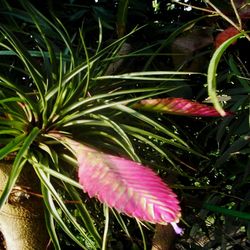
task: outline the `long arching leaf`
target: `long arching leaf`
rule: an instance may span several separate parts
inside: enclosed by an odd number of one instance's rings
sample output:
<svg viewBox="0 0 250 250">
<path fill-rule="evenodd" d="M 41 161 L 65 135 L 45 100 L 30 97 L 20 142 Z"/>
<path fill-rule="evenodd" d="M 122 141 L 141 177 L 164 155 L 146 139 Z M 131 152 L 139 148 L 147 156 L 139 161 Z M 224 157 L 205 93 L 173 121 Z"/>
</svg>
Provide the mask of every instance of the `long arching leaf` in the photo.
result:
<svg viewBox="0 0 250 250">
<path fill-rule="evenodd" d="M 208 94 L 215 108 L 221 115 L 221 116 L 225 116 L 227 114 L 226 113 L 223 109 L 218 99 L 216 88 L 217 84 L 216 77 L 217 79 L 217 68 L 222 56 L 227 48 L 243 35 L 244 34 L 240 33 L 230 38 L 224 42 L 217 48 L 209 62 L 207 77 L 208 89 Z"/>
</svg>

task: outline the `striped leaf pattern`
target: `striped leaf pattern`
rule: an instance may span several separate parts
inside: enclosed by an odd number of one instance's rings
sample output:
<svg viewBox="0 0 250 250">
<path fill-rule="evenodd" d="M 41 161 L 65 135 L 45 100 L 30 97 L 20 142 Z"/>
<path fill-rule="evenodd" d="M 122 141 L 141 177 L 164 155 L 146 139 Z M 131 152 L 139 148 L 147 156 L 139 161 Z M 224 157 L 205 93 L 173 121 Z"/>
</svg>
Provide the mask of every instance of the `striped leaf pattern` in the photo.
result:
<svg viewBox="0 0 250 250">
<path fill-rule="evenodd" d="M 78 161 L 79 169 L 79 181 L 82 186 L 84 191 L 91 197 L 96 197 L 100 202 L 104 203 L 120 212 L 124 213 L 129 216 L 153 223 L 164 224 L 171 223 L 177 233 L 181 233 L 181 229 L 177 225 L 181 216 L 179 202 L 176 195 L 173 192 L 151 169 L 133 161 L 124 158 L 103 153 L 61 135 L 55 134 L 54 136 L 61 140 L 69 146 L 75 154 Z"/>
<path fill-rule="evenodd" d="M 220 116 L 220 115 L 214 107 L 203 104 L 197 103 L 199 102 L 192 101 L 182 98 L 175 98 L 169 97 L 171 98 L 155 99 L 146 99 L 139 102 L 133 105 L 134 109 L 135 108 L 151 111 L 164 112 L 177 115 L 196 116 L 203 116 L 216 117 Z M 226 115 L 230 115 L 231 113 L 226 111 Z"/>
</svg>

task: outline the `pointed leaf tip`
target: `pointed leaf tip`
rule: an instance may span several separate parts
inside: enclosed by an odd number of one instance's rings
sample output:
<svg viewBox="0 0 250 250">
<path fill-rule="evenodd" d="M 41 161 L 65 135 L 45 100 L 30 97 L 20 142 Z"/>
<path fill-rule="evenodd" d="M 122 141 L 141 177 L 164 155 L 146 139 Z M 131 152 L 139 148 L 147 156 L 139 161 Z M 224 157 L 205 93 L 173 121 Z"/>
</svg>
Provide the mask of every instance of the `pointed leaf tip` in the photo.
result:
<svg viewBox="0 0 250 250">
<path fill-rule="evenodd" d="M 193 101 L 187 100 L 189 99 L 180 98 L 168 97 L 170 98 L 154 99 L 147 99 L 143 100 L 138 103 L 134 104 L 134 108 L 137 108 L 151 111 L 164 112 L 177 115 L 193 116 L 214 117 L 218 117 L 222 115 L 212 106 L 210 106 Z M 227 116 L 233 114 L 229 112 L 224 112 L 223 116 Z"/>
<path fill-rule="evenodd" d="M 176 224 L 181 216 L 179 202 L 174 192 L 150 169 L 136 162 L 119 157 L 103 153 L 63 136 L 58 134 L 53 135 L 68 145 L 74 152 L 78 161 L 79 169 L 78 175 L 80 184 L 82 185 L 84 191 L 88 193 L 90 197 L 96 197 L 100 201 L 115 209 L 132 217 L 153 223 L 164 224 L 171 223 L 177 233 L 181 233 L 181 229 Z"/>
</svg>

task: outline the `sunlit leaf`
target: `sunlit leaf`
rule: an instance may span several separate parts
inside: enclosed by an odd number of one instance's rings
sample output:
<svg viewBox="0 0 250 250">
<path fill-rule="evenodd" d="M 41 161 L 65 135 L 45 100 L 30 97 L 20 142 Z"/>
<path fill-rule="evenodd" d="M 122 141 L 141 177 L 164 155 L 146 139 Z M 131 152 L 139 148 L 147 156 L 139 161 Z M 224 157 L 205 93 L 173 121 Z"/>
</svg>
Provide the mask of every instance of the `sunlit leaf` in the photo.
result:
<svg viewBox="0 0 250 250">
<path fill-rule="evenodd" d="M 177 197 L 169 187 L 150 169 L 136 162 L 124 158 L 103 153 L 63 136 L 56 134 L 50 134 L 60 140 L 74 152 L 77 158 L 79 166 L 79 181 L 82 186 L 84 191 L 88 193 L 90 197 L 95 197 L 100 201 L 117 210 L 130 216 L 153 223 L 164 224 L 171 223 L 177 233 L 181 233 L 181 229 L 176 224 L 181 216 L 179 202 Z"/>
<path fill-rule="evenodd" d="M 181 98 L 175 98 L 169 97 L 171 98 L 157 99 L 146 99 L 134 104 L 134 108 L 142 109 L 150 111 L 164 112 L 177 115 L 196 116 L 208 116 L 215 117 L 220 116 L 220 115 L 214 107 L 203 104 L 201 104 L 197 102 Z M 226 114 L 228 115 L 231 113 L 227 112 Z"/>
</svg>

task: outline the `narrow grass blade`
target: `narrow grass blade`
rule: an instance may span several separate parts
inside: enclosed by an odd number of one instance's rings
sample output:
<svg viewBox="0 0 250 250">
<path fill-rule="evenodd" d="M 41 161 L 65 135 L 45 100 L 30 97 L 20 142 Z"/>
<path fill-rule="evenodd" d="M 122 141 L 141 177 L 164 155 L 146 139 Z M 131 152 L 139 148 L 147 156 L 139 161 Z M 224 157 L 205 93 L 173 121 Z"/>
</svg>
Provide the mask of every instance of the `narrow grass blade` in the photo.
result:
<svg viewBox="0 0 250 250">
<path fill-rule="evenodd" d="M 0 208 L 2 207 L 4 203 L 8 198 L 8 197 L 12 190 L 16 182 L 16 181 L 20 174 L 22 169 L 25 164 L 27 160 L 24 158 L 30 146 L 36 138 L 40 132 L 39 128 L 35 127 L 34 127 L 28 136 L 24 139 L 23 144 L 19 150 L 15 158 L 12 168 L 11 172 L 10 172 L 8 180 L 5 186 L 0 199 Z"/>
<path fill-rule="evenodd" d="M 204 208 L 210 210 L 210 211 L 233 217 L 245 220 L 250 220 L 250 213 L 238 211 L 239 210 L 229 209 L 215 205 L 207 203 L 206 203 L 202 205 Z"/>
<path fill-rule="evenodd" d="M 109 207 L 105 205 L 103 205 L 105 220 L 104 232 L 103 235 L 102 250 L 106 250 L 107 249 L 108 237 L 109 220 Z"/>
<path fill-rule="evenodd" d="M 125 34 L 127 20 L 127 16 L 128 10 L 129 0 L 122 0 L 118 1 L 117 18 L 117 24 L 116 22 L 117 32 L 118 38 L 120 38 L 124 36 Z"/>
<path fill-rule="evenodd" d="M 55 221 L 53 215 L 47 210 L 49 209 L 44 209 L 45 218 L 46 226 L 48 233 L 55 249 L 56 250 L 61 250 L 61 249 L 57 233 L 56 234 Z"/>
<path fill-rule="evenodd" d="M 55 205 L 52 194 L 46 185 L 42 184 L 41 187 L 45 205 L 48 210 L 49 213 L 51 214 L 58 224 L 66 234 L 82 248 L 82 249 L 87 250 L 88 250 L 71 232 L 71 231 L 67 226 L 62 219 L 60 213 L 59 215 L 58 209 Z M 39 179 L 41 176 L 41 179 L 43 174 L 42 174 L 41 170 L 37 169 L 38 170 L 37 172 Z M 42 181 L 45 181 L 45 179 L 42 179 Z M 55 243 L 58 244 L 58 242 Z M 56 237 L 58 236 L 53 236 Z"/>
<path fill-rule="evenodd" d="M 79 202 L 81 203 L 76 203 L 75 205 L 86 228 L 88 232 L 95 240 L 96 244 L 100 247 L 101 245 L 102 239 L 98 232 L 97 227 L 96 229 L 95 223 L 91 217 L 90 213 L 89 213 L 88 209 L 83 202 Z M 72 186 L 68 185 L 65 187 L 70 196 L 71 196 L 72 200 L 81 201 L 81 198 L 79 194 L 76 189 Z"/>
<path fill-rule="evenodd" d="M 62 199 L 53 186 L 47 173 L 45 173 L 43 169 L 38 168 L 34 168 L 39 178 L 43 184 L 44 188 L 44 192 L 49 192 L 51 197 L 55 200 L 60 207 L 62 211 L 65 215 L 67 218 L 72 224 L 86 240 L 93 248 L 93 242 L 91 242 L 87 235 L 85 231 L 79 224 L 75 219 L 74 217 L 67 208 Z M 62 220 L 55 207 L 54 202 L 50 201 L 50 209 L 53 209 L 53 213 L 59 224 L 66 233 L 80 246 L 84 249 L 88 248 L 82 244 L 77 238 L 77 237 L 72 234 L 70 230 L 65 224 Z"/>
<path fill-rule="evenodd" d="M 114 108 L 122 111 L 127 113 L 132 116 L 133 116 L 142 121 L 148 124 L 149 124 L 156 129 L 161 132 L 169 136 L 173 139 L 174 139 L 180 143 L 188 147 L 188 145 L 183 140 L 166 128 L 157 122 L 156 122 L 150 118 L 130 108 L 120 104 L 118 104 L 114 106 Z"/>
<path fill-rule="evenodd" d="M 214 53 L 211 59 L 209 64 L 207 76 L 208 90 L 208 94 L 215 108 L 220 114 L 221 116 L 225 116 L 227 114 L 226 113 L 223 109 L 218 99 L 216 91 L 217 85 L 216 80 L 217 72 L 217 68 L 223 54 L 228 47 L 239 38 L 243 36 L 243 34 L 241 33 L 232 37 L 220 45 L 219 47 Z"/>
</svg>

